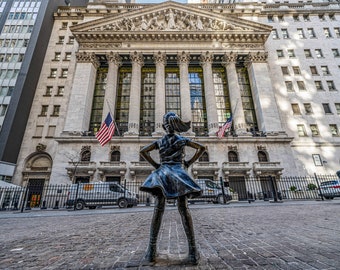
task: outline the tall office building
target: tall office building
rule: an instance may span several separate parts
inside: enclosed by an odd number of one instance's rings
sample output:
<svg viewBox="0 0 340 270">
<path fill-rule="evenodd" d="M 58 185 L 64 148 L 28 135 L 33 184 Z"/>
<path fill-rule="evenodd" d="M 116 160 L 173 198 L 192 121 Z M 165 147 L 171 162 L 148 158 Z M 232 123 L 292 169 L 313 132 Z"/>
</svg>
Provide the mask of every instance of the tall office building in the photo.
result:
<svg viewBox="0 0 340 270">
<path fill-rule="evenodd" d="M 58 6 L 75 5 L 85 5 L 88 1 L 82 0 L 74 0 L 70 1 L 58 0 L 0 0 L 0 62 L 0 180 L 10 181 L 13 174 L 30 110 L 35 91 L 45 54 L 53 24 L 53 13 Z"/>
<path fill-rule="evenodd" d="M 340 124 L 340 45 L 340 9 L 338 3 L 325 1 L 243 2 L 228 4 L 183 4 L 172 1 L 155 4 L 115 4 L 110 1 L 93 1 L 86 7 L 61 7 L 54 14 L 54 24 L 36 90 L 13 182 L 20 185 L 101 181 L 129 181 L 139 183 L 154 169 L 139 157 L 139 149 L 163 135 L 162 117 L 165 112 L 174 111 L 186 121 L 191 121 L 192 128 L 186 135 L 206 146 L 207 152 L 189 169 L 193 177 L 242 182 L 245 190 L 249 175 L 266 182 L 265 176 L 272 176 L 279 181 L 281 176 L 298 176 L 316 173 L 327 174 L 339 170 L 340 144 L 339 128 Z M 102 148 L 94 136 L 109 111 L 112 115 L 117 127 L 115 136 Z M 215 134 L 228 118 L 232 118 L 232 126 L 222 139 Z"/>
</svg>

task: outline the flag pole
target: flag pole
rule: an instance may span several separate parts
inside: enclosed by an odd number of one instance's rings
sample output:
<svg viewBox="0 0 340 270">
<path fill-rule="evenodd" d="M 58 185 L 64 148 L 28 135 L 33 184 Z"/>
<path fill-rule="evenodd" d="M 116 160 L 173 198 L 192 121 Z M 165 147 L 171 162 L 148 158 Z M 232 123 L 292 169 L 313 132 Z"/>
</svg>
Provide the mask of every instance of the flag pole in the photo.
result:
<svg viewBox="0 0 340 270">
<path fill-rule="evenodd" d="M 107 104 L 109 109 L 109 111 L 112 117 L 112 120 L 114 123 L 119 137 L 120 135 L 121 137 L 120 133 L 117 123 L 116 123 L 114 118 L 113 117 L 112 111 L 109 103 L 107 99 L 106 100 Z"/>
</svg>

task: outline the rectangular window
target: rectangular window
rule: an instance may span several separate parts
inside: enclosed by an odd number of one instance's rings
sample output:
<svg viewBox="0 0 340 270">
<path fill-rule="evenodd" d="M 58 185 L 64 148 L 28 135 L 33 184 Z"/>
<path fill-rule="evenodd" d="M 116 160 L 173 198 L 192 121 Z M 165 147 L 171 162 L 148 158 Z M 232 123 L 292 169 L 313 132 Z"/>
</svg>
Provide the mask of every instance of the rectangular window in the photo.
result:
<svg viewBox="0 0 340 270">
<path fill-rule="evenodd" d="M 288 57 L 291 58 L 295 58 L 295 53 L 293 49 L 289 49 L 288 51 L 287 49 Z"/>
<path fill-rule="evenodd" d="M 292 81 L 285 81 L 286 88 L 288 92 L 294 92 L 293 84 Z"/>
<path fill-rule="evenodd" d="M 318 72 L 316 66 L 310 66 L 311 74 L 315 76 L 316 75 L 318 75 Z"/>
<path fill-rule="evenodd" d="M 292 105 L 291 103 L 293 114 L 296 115 L 301 115 L 301 113 L 299 105 L 297 103 L 293 103 Z"/>
<path fill-rule="evenodd" d="M 311 129 L 312 136 L 318 136 L 320 135 L 318 127 L 316 124 L 311 124 L 310 127 L 310 131 Z"/>
<path fill-rule="evenodd" d="M 280 15 L 279 17 L 278 15 L 278 21 L 280 22 L 284 22 L 284 16 Z"/>
<path fill-rule="evenodd" d="M 272 32 L 272 38 L 275 39 L 279 39 L 278 33 L 276 29 L 272 29 L 271 34 Z"/>
<path fill-rule="evenodd" d="M 57 74 L 57 69 L 54 69 L 54 68 L 50 70 L 50 76 L 48 77 L 52 78 L 56 78 Z"/>
<path fill-rule="evenodd" d="M 56 127 L 55 125 L 50 125 L 48 128 L 48 132 L 46 136 L 46 137 L 50 138 L 54 137 L 55 133 Z"/>
<path fill-rule="evenodd" d="M 41 125 L 37 125 L 36 128 L 34 137 L 42 137 L 43 130 L 43 126 Z"/>
<path fill-rule="evenodd" d="M 284 39 L 288 39 L 289 37 L 288 31 L 289 30 L 285 29 L 280 30 L 282 31 L 282 38 Z"/>
<path fill-rule="evenodd" d="M 289 75 L 289 71 L 287 66 L 282 66 L 281 69 L 283 75 Z"/>
<path fill-rule="evenodd" d="M 227 119 L 228 113 L 230 113 L 230 103 L 228 91 L 227 79 L 225 69 L 223 68 L 214 67 L 213 70 L 213 84 L 216 101 L 217 112 L 218 116 L 218 122 L 222 125 Z"/>
<path fill-rule="evenodd" d="M 0 107 L 0 116 L 5 116 L 7 109 L 8 105 L 2 104 Z"/>
<path fill-rule="evenodd" d="M 336 91 L 336 89 L 334 81 L 326 81 L 328 89 L 330 90 L 328 91 Z"/>
<path fill-rule="evenodd" d="M 339 136 L 339 132 L 338 128 L 336 124 L 330 124 L 329 126 L 331 134 L 333 135 L 331 136 Z"/>
<path fill-rule="evenodd" d="M 303 104 L 304 106 L 305 112 L 307 115 L 312 114 L 313 114 L 313 112 L 312 107 L 310 103 L 305 103 Z"/>
<path fill-rule="evenodd" d="M 322 104 L 325 114 L 332 114 L 332 111 L 331 111 L 329 103 L 324 103 Z"/>
<path fill-rule="evenodd" d="M 60 28 L 64 29 L 67 29 L 68 26 L 68 22 L 62 22 L 62 27 Z"/>
<path fill-rule="evenodd" d="M 315 33 L 313 28 L 307 28 L 307 33 L 309 38 L 316 38 Z"/>
<path fill-rule="evenodd" d="M 53 112 L 51 116 L 59 116 L 60 109 L 60 105 L 54 105 L 53 108 Z"/>
<path fill-rule="evenodd" d="M 46 87 L 45 96 L 51 96 L 53 87 L 52 86 L 48 86 Z"/>
<path fill-rule="evenodd" d="M 64 42 L 65 37 L 63 36 L 59 36 L 58 39 L 58 44 L 63 44 Z"/>
<path fill-rule="evenodd" d="M 49 105 L 42 105 L 40 115 L 38 116 L 47 116 L 48 106 Z"/>
<path fill-rule="evenodd" d="M 340 54 L 338 49 L 332 49 L 333 56 L 336 57 L 340 57 Z"/>
<path fill-rule="evenodd" d="M 278 50 L 276 51 L 277 53 L 277 57 L 279 58 L 283 58 L 284 56 L 283 50 Z"/>
<path fill-rule="evenodd" d="M 66 52 L 65 55 L 64 61 L 70 61 L 71 59 L 71 57 L 72 53 L 70 52 Z"/>
<path fill-rule="evenodd" d="M 61 74 L 61 76 L 59 77 L 63 78 L 67 78 L 68 74 L 68 69 L 62 69 Z"/>
<path fill-rule="evenodd" d="M 64 92 L 64 86 L 58 86 L 57 95 L 58 96 L 63 96 Z"/>
<path fill-rule="evenodd" d="M 323 54 L 321 49 L 315 49 L 315 54 L 317 58 L 323 58 Z"/>
<path fill-rule="evenodd" d="M 305 91 L 306 89 L 304 81 L 297 81 L 298 89 L 301 91 Z"/>
<path fill-rule="evenodd" d="M 340 103 L 335 103 L 336 110 L 338 115 L 340 115 Z"/>
<path fill-rule="evenodd" d="M 55 52 L 55 55 L 53 60 L 56 61 L 60 61 L 61 57 L 61 53 L 59 52 Z"/>
<path fill-rule="evenodd" d="M 312 58 L 312 54 L 310 49 L 305 49 L 304 52 L 306 58 Z"/>
<path fill-rule="evenodd" d="M 325 37 L 327 38 L 331 38 L 332 36 L 329 28 L 325 28 L 323 29 Z"/>
<path fill-rule="evenodd" d="M 316 89 L 316 90 L 321 91 L 325 90 L 324 89 L 321 81 L 314 81 Z"/>
<path fill-rule="evenodd" d="M 300 21 L 299 15 L 293 15 L 293 20 L 296 22 Z"/>
<path fill-rule="evenodd" d="M 269 23 L 273 23 L 274 21 L 273 15 L 268 15 L 267 18 Z"/>
<path fill-rule="evenodd" d="M 75 37 L 71 36 L 69 38 L 68 44 L 74 44 L 74 38 Z"/>
<path fill-rule="evenodd" d="M 336 20 L 335 15 L 336 14 L 329 14 L 329 18 L 331 21 L 335 21 Z"/>
<path fill-rule="evenodd" d="M 335 30 L 334 31 L 337 38 L 340 38 L 340 28 L 338 27 L 333 29 Z"/>
<path fill-rule="evenodd" d="M 293 66 L 293 71 L 295 75 L 300 75 L 301 73 L 300 68 L 297 66 Z"/>
<path fill-rule="evenodd" d="M 330 75 L 329 69 L 328 66 L 321 66 L 321 70 L 323 75 Z"/>
<path fill-rule="evenodd" d="M 302 28 L 298 28 L 297 30 L 299 38 L 300 39 L 305 39 L 305 35 L 304 32 Z"/>
<path fill-rule="evenodd" d="M 319 17 L 320 22 L 321 21 L 325 21 L 325 15 L 324 14 L 320 14 Z"/>
<path fill-rule="evenodd" d="M 298 136 L 303 137 L 307 136 L 306 130 L 304 125 L 302 124 L 298 124 L 300 125 L 297 125 Z"/>
</svg>

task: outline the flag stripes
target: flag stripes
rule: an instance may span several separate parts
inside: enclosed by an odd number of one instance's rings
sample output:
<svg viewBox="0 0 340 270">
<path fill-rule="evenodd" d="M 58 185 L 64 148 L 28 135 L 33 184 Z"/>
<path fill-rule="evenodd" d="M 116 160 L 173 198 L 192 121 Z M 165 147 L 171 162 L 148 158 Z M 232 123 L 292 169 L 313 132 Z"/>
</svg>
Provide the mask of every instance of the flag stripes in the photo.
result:
<svg viewBox="0 0 340 270">
<path fill-rule="evenodd" d="M 111 116 L 110 112 L 109 112 L 106 117 L 99 130 L 95 135 L 101 145 L 102 146 L 103 146 L 108 142 L 109 142 L 114 134 L 115 129 L 115 125 Z"/>
</svg>

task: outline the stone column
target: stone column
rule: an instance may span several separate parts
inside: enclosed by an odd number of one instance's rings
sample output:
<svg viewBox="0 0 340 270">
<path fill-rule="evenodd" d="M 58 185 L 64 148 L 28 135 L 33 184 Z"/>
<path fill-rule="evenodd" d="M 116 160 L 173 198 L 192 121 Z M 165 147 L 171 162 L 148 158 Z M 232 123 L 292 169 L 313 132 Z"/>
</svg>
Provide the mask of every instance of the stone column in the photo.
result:
<svg viewBox="0 0 340 270">
<path fill-rule="evenodd" d="M 207 52 L 206 53 L 201 55 L 201 65 L 203 69 L 204 83 L 204 88 L 206 105 L 207 119 L 208 124 L 209 136 L 211 136 L 215 137 L 219 127 L 218 120 L 218 115 L 217 110 L 215 93 L 214 89 L 213 76 L 212 68 L 213 56 L 211 53 Z"/>
<path fill-rule="evenodd" d="M 99 66 L 99 62 L 95 54 L 96 53 L 81 52 L 76 53 L 77 63 L 75 71 L 73 84 L 70 96 L 70 100 L 68 105 L 68 109 L 65 121 L 65 124 L 63 133 L 70 133 L 75 134 L 80 133 L 89 129 L 90 120 L 93 97 L 95 85 L 97 70 Z"/>
<path fill-rule="evenodd" d="M 156 136 L 161 136 L 164 134 L 164 130 L 162 127 L 163 120 L 163 116 L 165 113 L 165 70 L 166 58 L 166 54 L 159 51 L 158 53 L 154 54 L 153 58 L 155 62 L 156 68 L 156 80 L 155 103 L 155 132 L 151 135 Z"/>
<path fill-rule="evenodd" d="M 121 64 L 121 60 L 120 55 L 116 53 L 111 52 L 106 56 L 108 63 L 109 67 L 108 70 L 106 87 L 105 91 L 105 95 L 103 107 L 103 113 L 102 117 L 104 122 L 108 112 L 110 111 L 113 118 L 114 120 L 115 114 L 116 94 L 117 90 L 118 74 L 118 70 Z"/>
<path fill-rule="evenodd" d="M 248 63 L 248 72 L 252 91 L 253 95 L 254 104 L 256 112 L 258 122 L 259 130 L 267 132 L 267 136 L 271 133 L 277 133 L 283 131 L 275 97 L 274 94 L 271 80 L 267 63 L 267 53 L 263 52 L 257 52 L 255 53 L 249 53 L 247 57 Z"/>
<path fill-rule="evenodd" d="M 190 60 L 190 54 L 183 51 L 183 52 L 178 54 L 177 57 L 178 62 L 180 70 L 180 84 L 181 106 L 181 119 L 186 122 L 188 121 L 192 121 L 191 103 L 190 92 L 189 77 L 189 73 L 188 68 Z M 191 129 L 190 129 L 186 135 L 194 135 L 194 134 Z"/>
<path fill-rule="evenodd" d="M 141 68 L 144 64 L 143 59 L 143 55 L 135 51 L 129 55 L 132 62 L 132 71 L 131 84 L 130 95 L 129 110 L 128 131 L 123 136 L 138 136 L 139 134 L 140 111 L 141 93 Z"/>
<path fill-rule="evenodd" d="M 239 135 L 246 134 L 246 124 L 241 96 L 241 92 L 238 81 L 238 77 L 235 64 L 237 59 L 237 54 L 232 53 L 224 54 L 224 65 L 226 69 L 229 90 L 229 94 L 231 107 L 233 120 L 233 124 L 235 132 Z"/>
</svg>

